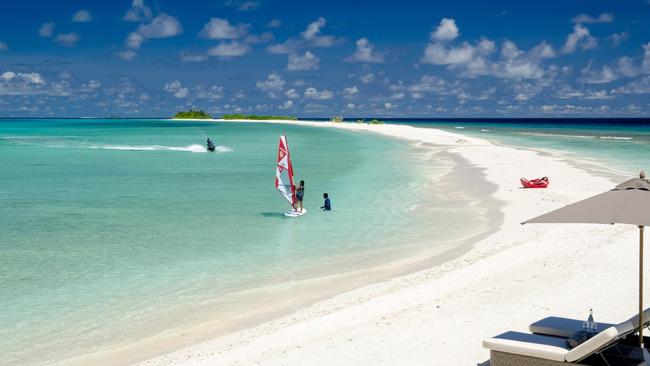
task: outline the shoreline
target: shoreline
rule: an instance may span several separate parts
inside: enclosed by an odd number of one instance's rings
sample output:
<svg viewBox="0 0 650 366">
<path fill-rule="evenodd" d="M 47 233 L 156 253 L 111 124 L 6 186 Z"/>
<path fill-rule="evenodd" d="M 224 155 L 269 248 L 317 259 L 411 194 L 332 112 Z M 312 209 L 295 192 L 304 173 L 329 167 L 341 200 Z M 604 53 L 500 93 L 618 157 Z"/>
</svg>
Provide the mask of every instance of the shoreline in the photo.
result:
<svg viewBox="0 0 650 366">
<path fill-rule="evenodd" d="M 448 152 L 457 155 L 484 172 L 486 180 L 495 186 L 494 198 L 502 202 L 503 221 L 494 231 L 474 244 L 460 256 L 420 271 L 342 293 L 331 298 L 308 305 L 287 316 L 240 330 L 140 363 L 144 365 L 195 364 L 246 364 L 260 362 L 267 364 L 300 364 L 306 360 L 325 362 L 328 358 L 326 350 L 332 348 L 346 350 L 338 364 L 369 362 L 373 364 L 393 364 L 383 359 L 375 341 L 379 339 L 390 339 L 389 344 L 407 346 L 390 334 L 401 334 L 407 339 L 416 336 L 408 325 L 425 317 L 449 332 L 435 344 L 436 334 L 422 333 L 431 337 L 431 342 L 417 352 L 409 352 L 411 363 L 423 362 L 434 355 L 449 362 L 457 362 L 460 351 L 465 357 L 463 361 L 476 364 L 487 358 L 487 352 L 481 348 L 480 340 L 517 326 L 521 329 L 538 318 L 527 314 L 510 314 L 504 321 L 512 327 L 487 326 L 479 332 L 480 338 L 457 332 L 471 319 L 464 319 L 461 313 L 439 315 L 445 307 L 464 308 L 475 315 L 480 312 L 465 301 L 454 300 L 453 295 L 477 283 L 493 282 L 493 286 L 502 286 L 501 281 L 494 281 L 494 277 L 509 271 L 520 274 L 522 263 L 537 262 L 530 240 L 556 241 L 562 232 L 556 227 L 519 227 L 518 222 L 537 214 L 610 187 L 608 179 L 570 164 L 567 160 L 534 152 L 493 144 L 483 140 L 445 131 L 401 125 L 368 125 L 364 124 L 298 121 L 249 121 L 255 123 L 284 123 L 372 132 L 423 144 L 448 147 Z M 533 175 L 533 168 L 560 169 L 567 175 L 577 175 L 578 181 L 591 182 L 587 189 L 576 191 L 569 181 L 553 180 L 552 187 L 558 186 L 558 190 L 517 190 L 513 177 Z M 527 195 L 540 200 L 530 213 L 525 207 Z M 580 316 L 574 303 L 562 315 Z M 359 335 L 368 343 L 363 347 L 350 342 Z M 547 316 L 551 307 L 546 306 L 534 313 Z M 377 326 L 392 318 L 399 326 Z M 596 230 L 608 240 L 612 237 L 607 230 Z M 562 252 L 562 248 L 555 242 L 552 253 Z M 611 310 L 613 316 L 628 313 L 620 310 Z M 456 344 L 452 349 L 437 347 L 443 344 Z M 450 323 L 449 318 L 458 320 L 459 328 Z M 422 339 L 417 338 L 412 344 L 423 346 Z M 367 359 L 371 353 L 376 353 L 378 358 Z M 490 309 L 498 312 L 505 304 Z M 488 295 L 487 301 L 499 301 Z M 221 122 L 250 122 L 214 120 Z M 356 337 L 346 338 L 351 332 Z M 507 290 L 517 289 L 515 284 Z M 406 359 L 398 363 L 408 364 Z M 527 166 L 520 166 L 524 160 Z"/>
<path fill-rule="evenodd" d="M 278 319 L 342 293 L 375 284 L 423 270 L 446 262 L 468 251 L 477 240 L 490 234 L 494 225 L 488 224 L 486 230 L 473 230 L 466 235 L 443 241 L 430 249 L 417 250 L 403 258 L 388 257 L 375 263 L 292 282 L 285 295 L 290 301 L 279 302 L 272 300 L 258 307 L 262 310 L 252 310 L 247 304 L 245 311 L 235 317 L 217 321 L 210 318 L 216 314 L 206 311 L 202 319 L 208 319 L 198 324 L 189 324 L 185 327 L 170 328 L 159 335 L 97 351 L 93 353 L 76 356 L 62 360 L 65 365 L 84 365 L 90 363 L 97 365 L 130 364 L 131 360 L 145 360 L 165 353 L 157 350 L 174 350 L 246 329 Z M 459 156 L 442 151 L 434 151 L 429 147 L 409 143 L 409 149 L 424 151 L 427 161 L 444 157 L 444 161 L 455 160 L 449 172 L 440 177 L 436 176 L 436 182 L 430 180 L 430 173 L 424 173 L 431 184 L 447 186 L 450 190 L 468 178 L 478 179 L 482 175 L 482 171 Z M 488 198 L 481 204 L 483 210 L 492 210 L 496 215 L 490 218 L 492 223 L 496 223 L 500 220 L 498 202 L 490 199 L 491 193 L 497 188 L 486 182 L 478 187 L 479 192 L 471 192 L 475 196 L 484 196 Z M 273 292 L 273 286 L 249 290 L 245 292 Z M 253 294 L 253 302 L 260 297 Z M 298 292 L 301 296 L 291 296 Z M 276 293 L 272 299 L 278 298 Z"/>
</svg>

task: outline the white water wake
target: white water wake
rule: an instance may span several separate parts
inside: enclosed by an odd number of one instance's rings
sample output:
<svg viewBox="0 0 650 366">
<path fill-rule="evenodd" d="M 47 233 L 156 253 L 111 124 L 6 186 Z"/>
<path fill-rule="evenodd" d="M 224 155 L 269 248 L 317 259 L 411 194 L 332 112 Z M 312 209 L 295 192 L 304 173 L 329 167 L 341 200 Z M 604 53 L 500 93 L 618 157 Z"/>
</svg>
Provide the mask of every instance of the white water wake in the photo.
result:
<svg viewBox="0 0 650 366">
<path fill-rule="evenodd" d="M 173 151 L 199 153 L 204 153 L 208 152 L 205 146 L 197 144 L 186 146 L 145 145 L 125 145 L 103 144 L 97 144 L 75 141 L 64 137 L 34 136 L 1 136 L 0 140 L 4 140 L 14 144 L 40 146 L 44 147 L 55 148 L 95 149 L 108 150 L 135 151 Z M 220 145 L 215 147 L 215 152 L 225 153 L 234 151 L 229 147 Z"/>
<path fill-rule="evenodd" d="M 197 153 L 205 153 L 209 151 L 203 145 L 193 144 L 195 145 L 183 146 L 175 146 L 153 145 L 134 145 L 136 146 L 128 145 L 88 145 L 87 148 L 94 149 L 114 150 L 133 151 L 177 151 Z M 215 152 L 232 152 L 231 148 L 224 146 L 215 146 Z"/>
</svg>

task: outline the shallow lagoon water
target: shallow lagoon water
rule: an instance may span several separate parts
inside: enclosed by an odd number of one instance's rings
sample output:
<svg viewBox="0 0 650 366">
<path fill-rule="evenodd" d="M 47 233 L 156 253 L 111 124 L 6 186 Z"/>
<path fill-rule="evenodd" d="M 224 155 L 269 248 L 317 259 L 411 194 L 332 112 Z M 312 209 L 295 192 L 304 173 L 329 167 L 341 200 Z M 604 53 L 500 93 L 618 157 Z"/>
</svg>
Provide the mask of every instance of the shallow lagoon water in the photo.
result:
<svg viewBox="0 0 650 366">
<path fill-rule="evenodd" d="M 0 350 L 9 364 L 39 364 L 58 362 L 89 352 L 100 352 L 209 319 L 226 322 L 262 304 L 272 305 L 279 297 L 300 296 L 291 289 L 309 289 L 310 279 L 322 287 L 330 276 L 343 276 L 397 261 L 435 253 L 435 249 L 458 245 L 469 236 L 488 229 L 486 220 L 477 219 L 476 207 L 458 205 L 467 197 L 445 193 L 440 182 L 452 172 L 455 162 L 442 152 L 371 134 L 331 129 L 285 125 L 149 120 L 0 120 L 0 233 Z M 287 204 L 273 186 L 278 135 L 287 134 L 298 179 L 305 179 L 308 214 L 296 220 L 282 217 Z M 329 192 L 334 210 L 328 213 L 319 212 L 323 192 Z M 219 147 L 215 153 L 205 152 L 202 144 L 209 135 Z M 476 222 L 472 228 L 462 224 L 470 217 Z M 357 275 L 355 284 L 362 284 L 365 278 Z"/>
</svg>

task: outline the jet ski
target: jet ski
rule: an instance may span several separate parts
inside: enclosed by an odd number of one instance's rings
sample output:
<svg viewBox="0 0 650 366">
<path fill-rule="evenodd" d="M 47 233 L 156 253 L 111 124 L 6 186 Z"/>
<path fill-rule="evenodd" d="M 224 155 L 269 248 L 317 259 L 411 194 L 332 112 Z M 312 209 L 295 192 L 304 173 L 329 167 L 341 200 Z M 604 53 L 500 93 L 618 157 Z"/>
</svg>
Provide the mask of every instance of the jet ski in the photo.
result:
<svg viewBox="0 0 650 366">
<path fill-rule="evenodd" d="M 214 152 L 216 147 L 210 138 L 207 139 L 207 144 L 206 149 L 211 152 Z"/>
<path fill-rule="evenodd" d="M 548 177 L 541 177 L 543 178 L 531 179 L 533 180 L 528 180 L 524 178 L 521 178 L 520 181 L 523 187 L 528 188 L 547 188 L 549 183 L 549 181 Z"/>
</svg>

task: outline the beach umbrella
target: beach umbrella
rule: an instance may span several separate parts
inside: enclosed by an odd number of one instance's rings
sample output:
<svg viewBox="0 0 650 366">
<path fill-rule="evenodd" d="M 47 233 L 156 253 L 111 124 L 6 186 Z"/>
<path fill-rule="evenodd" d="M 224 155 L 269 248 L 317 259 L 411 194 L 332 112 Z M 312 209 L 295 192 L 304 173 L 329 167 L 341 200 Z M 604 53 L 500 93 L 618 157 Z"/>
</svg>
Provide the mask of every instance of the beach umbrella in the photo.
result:
<svg viewBox="0 0 650 366">
<path fill-rule="evenodd" d="M 577 223 L 600 224 L 626 224 L 638 226 L 639 231 L 639 342 L 643 347 L 643 249 L 644 227 L 650 224 L 650 180 L 646 179 L 643 170 L 638 178 L 632 179 L 618 185 L 611 190 L 569 205 L 524 222 L 521 224 L 540 223 Z"/>
</svg>

